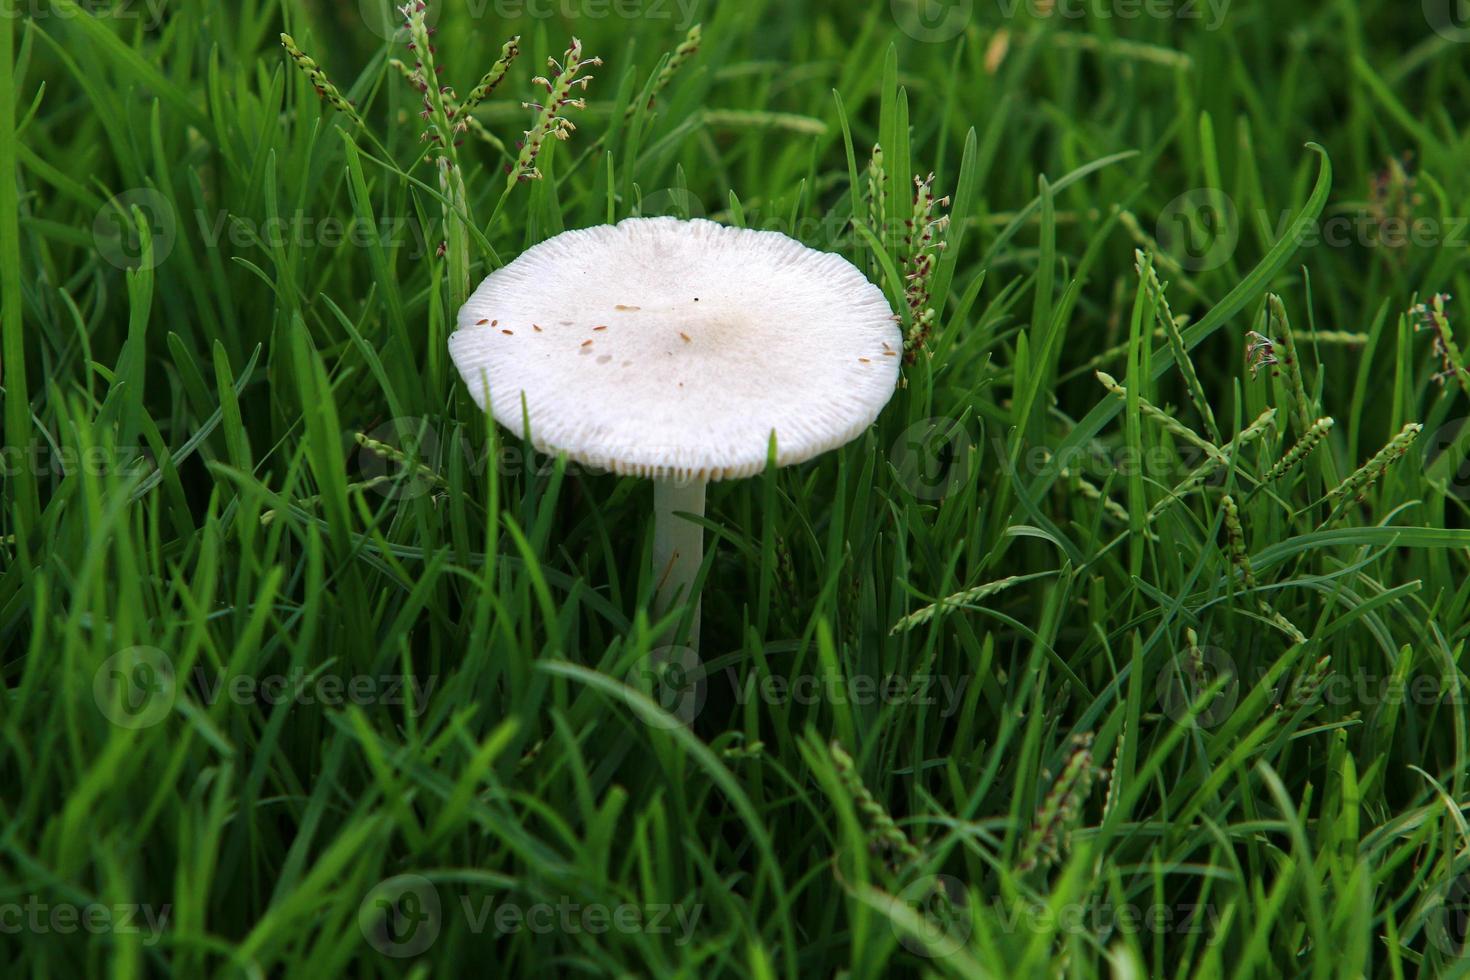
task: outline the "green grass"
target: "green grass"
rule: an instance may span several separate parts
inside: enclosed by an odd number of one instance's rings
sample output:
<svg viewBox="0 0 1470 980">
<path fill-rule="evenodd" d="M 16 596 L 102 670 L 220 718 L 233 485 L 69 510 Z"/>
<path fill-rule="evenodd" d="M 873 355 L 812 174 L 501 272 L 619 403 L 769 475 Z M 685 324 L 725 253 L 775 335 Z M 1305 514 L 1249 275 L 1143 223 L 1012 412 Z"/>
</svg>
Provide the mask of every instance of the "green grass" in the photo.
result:
<svg viewBox="0 0 1470 980">
<path fill-rule="evenodd" d="M 414 93 L 388 59 L 409 57 L 346 3 L 184 0 L 166 5 L 0 0 L 0 260 L 5 456 L 0 488 L 0 957 L 10 976 L 237 977 L 522 975 L 1395 977 L 1468 974 L 1470 540 L 1464 302 L 1415 315 L 1436 294 L 1470 295 L 1470 148 L 1465 33 L 1402 0 L 1236 3 L 1196 16 L 1041 17 L 1042 4 L 977 3 L 961 30 L 932 43 L 906 3 L 492 4 L 436 0 L 442 80 L 467 94 L 516 33 L 524 51 L 456 151 L 465 187 L 440 186 Z M 550 234 L 642 213 L 674 213 L 784 230 L 868 269 L 903 310 L 903 242 L 914 176 L 931 172 L 953 219 L 933 280 L 934 331 L 876 426 L 855 444 L 804 465 L 710 488 L 701 654 L 660 649 L 666 623 L 650 621 L 651 487 L 537 456 L 477 412 L 448 360 L 445 342 L 465 287 Z M 602 59 L 572 138 L 542 153 L 542 179 L 504 190 L 536 74 L 576 36 Z M 326 106 L 277 42 L 285 30 L 355 104 L 364 127 Z M 665 59 L 698 21 L 704 42 L 648 106 Z M 1245 364 L 1252 329 L 1276 364 Z"/>
</svg>

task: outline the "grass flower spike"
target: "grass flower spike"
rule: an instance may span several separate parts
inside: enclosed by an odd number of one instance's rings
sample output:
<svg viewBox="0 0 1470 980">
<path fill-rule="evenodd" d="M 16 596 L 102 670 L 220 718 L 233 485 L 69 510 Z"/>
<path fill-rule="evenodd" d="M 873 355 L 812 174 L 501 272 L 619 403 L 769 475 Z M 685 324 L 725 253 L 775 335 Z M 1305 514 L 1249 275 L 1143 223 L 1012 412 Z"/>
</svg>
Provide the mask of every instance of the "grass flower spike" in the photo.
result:
<svg viewBox="0 0 1470 980">
<path fill-rule="evenodd" d="M 1270 483 L 1294 469 L 1299 463 L 1312 453 L 1335 425 L 1335 420 L 1329 416 L 1317 420 L 1298 441 L 1261 479 L 1262 484 Z"/>
<path fill-rule="evenodd" d="M 1457 343 L 1445 308 L 1452 297 L 1447 294 L 1437 294 L 1427 303 L 1420 303 L 1411 309 L 1415 332 L 1429 330 L 1434 336 L 1433 353 L 1440 358 L 1441 370 L 1434 376 L 1437 382 L 1443 387 L 1449 378 L 1454 378 L 1466 395 L 1470 397 L 1470 372 L 1465 367 L 1463 355 Z"/>
<path fill-rule="evenodd" d="M 659 95 L 665 90 L 682 67 L 699 52 L 702 41 L 702 25 L 696 23 L 688 32 L 685 38 L 674 51 L 654 82 L 649 97 L 647 108 L 652 109 Z M 625 112 L 625 118 L 633 115 L 637 102 L 630 104 Z"/>
<path fill-rule="evenodd" d="M 537 111 L 538 115 L 531 129 L 526 131 L 516 163 L 507 167 L 510 185 L 520 181 L 539 179 L 541 175 L 536 163 L 546 139 L 550 136 L 560 140 L 567 140 L 577 127 L 561 113 L 568 108 L 585 109 L 585 99 L 571 97 L 572 90 L 577 87 L 585 90 L 594 77 L 581 75 L 582 68 L 604 64 L 599 57 L 583 59 L 582 41 L 574 37 L 561 63 L 549 58 L 549 66 L 557 72 L 552 78 L 536 77 L 535 83 L 547 89 L 548 96 L 543 103 L 523 103 L 524 107 Z"/>
<path fill-rule="evenodd" d="M 364 123 L 351 102 L 345 98 L 316 61 L 302 51 L 290 34 L 282 33 L 280 39 L 283 46 L 292 60 L 307 77 L 319 95 L 334 109 L 348 117 L 355 125 L 362 127 Z"/>
<path fill-rule="evenodd" d="M 949 216 L 935 213 L 950 205 L 949 197 L 935 199 L 933 192 L 934 174 L 930 173 L 926 178 L 915 177 L 915 195 L 913 212 L 907 226 L 907 238 L 904 265 L 907 301 L 910 314 L 910 326 L 904 347 L 910 361 L 924 348 L 937 314 L 931 306 L 933 280 L 938 255 L 946 246 L 944 235 L 949 223 Z"/>
<path fill-rule="evenodd" d="M 887 199 L 887 177 L 884 161 L 884 155 L 881 145 L 874 144 L 866 171 L 868 215 L 867 219 L 871 229 L 887 250 L 889 241 L 886 221 Z M 876 256 L 870 261 L 869 269 L 871 275 L 880 275 L 882 267 Z"/>
<path fill-rule="evenodd" d="M 1062 771 L 1037 809 L 1017 870 L 1028 871 L 1040 866 L 1050 866 L 1059 860 L 1068 845 L 1072 831 L 1079 821 L 1082 807 L 1089 795 L 1097 775 L 1092 749 L 1093 734 L 1085 732 L 1075 737 Z"/>
<path fill-rule="evenodd" d="M 1423 424 L 1412 422 L 1407 424 L 1382 450 L 1329 493 L 1329 498 L 1338 509 L 1352 500 L 1364 500 L 1368 490 L 1387 470 L 1394 462 L 1406 455 L 1423 429 Z"/>
<path fill-rule="evenodd" d="M 515 35 L 503 45 L 500 57 L 492 67 L 466 97 L 461 106 L 458 115 L 462 120 L 471 113 L 487 98 L 492 94 L 505 78 L 512 64 L 520 54 L 520 35 Z"/>
</svg>

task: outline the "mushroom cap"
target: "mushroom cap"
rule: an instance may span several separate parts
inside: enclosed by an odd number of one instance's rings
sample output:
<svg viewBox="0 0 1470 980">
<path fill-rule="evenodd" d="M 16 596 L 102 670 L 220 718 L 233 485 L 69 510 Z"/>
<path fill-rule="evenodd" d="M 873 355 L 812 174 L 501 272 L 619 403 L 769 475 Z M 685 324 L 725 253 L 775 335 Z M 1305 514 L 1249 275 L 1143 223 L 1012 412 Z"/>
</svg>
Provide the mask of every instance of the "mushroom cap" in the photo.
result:
<svg viewBox="0 0 1470 980">
<path fill-rule="evenodd" d="M 765 470 L 773 431 L 779 466 L 799 463 L 850 441 L 871 425 L 896 388 L 903 338 L 887 299 L 854 265 L 838 255 L 816 251 L 780 233 L 726 227 L 706 220 L 635 218 L 612 225 L 569 231 L 538 244 L 486 278 L 461 310 L 448 346 L 475 401 L 511 431 L 529 433 L 536 449 L 614 473 L 677 480 L 738 478 Z"/>
</svg>

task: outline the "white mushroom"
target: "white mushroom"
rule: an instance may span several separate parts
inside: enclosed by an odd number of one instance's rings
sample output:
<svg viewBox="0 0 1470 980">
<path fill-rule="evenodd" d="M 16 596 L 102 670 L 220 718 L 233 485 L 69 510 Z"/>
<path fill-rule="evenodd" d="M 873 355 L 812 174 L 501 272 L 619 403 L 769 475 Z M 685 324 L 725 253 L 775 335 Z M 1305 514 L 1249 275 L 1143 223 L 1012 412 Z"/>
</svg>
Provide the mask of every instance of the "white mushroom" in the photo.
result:
<svg viewBox="0 0 1470 980">
<path fill-rule="evenodd" d="M 749 476 L 765 469 L 774 433 L 777 465 L 796 464 L 847 443 L 871 425 L 896 388 L 903 338 L 886 297 L 856 267 L 838 255 L 815 251 L 780 233 L 730 228 L 709 221 L 652 218 L 572 231 L 538 244 L 485 279 L 461 311 L 449 351 L 476 402 L 518 435 L 527 427 L 537 450 L 617 473 L 655 480 L 655 614 L 663 615 L 681 593 L 687 601 L 702 562 L 703 534 L 699 524 L 674 517 L 678 512 L 703 516 L 707 481 Z M 699 611 L 694 603 L 688 645 L 697 646 Z"/>
</svg>

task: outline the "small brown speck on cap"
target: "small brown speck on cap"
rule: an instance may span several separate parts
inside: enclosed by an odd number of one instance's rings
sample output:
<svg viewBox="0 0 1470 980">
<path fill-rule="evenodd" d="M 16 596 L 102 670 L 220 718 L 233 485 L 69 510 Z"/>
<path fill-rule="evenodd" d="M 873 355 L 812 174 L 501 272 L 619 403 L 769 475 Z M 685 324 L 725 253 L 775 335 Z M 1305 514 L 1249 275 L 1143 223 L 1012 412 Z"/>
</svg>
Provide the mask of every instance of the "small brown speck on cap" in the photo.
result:
<svg viewBox="0 0 1470 980">
<path fill-rule="evenodd" d="M 543 332 L 543 328 L 539 325 L 533 324 L 533 328 L 535 332 Z"/>
<path fill-rule="evenodd" d="M 489 319 L 482 319 L 477 321 L 476 325 L 478 326 L 485 325 L 489 323 Z"/>
<path fill-rule="evenodd" d="M 514 336 L 513 331 L 506 329 L 502 329 L 502 333 L 508 336 Z"/>
<path fill-rule="evenodd" d="M 594 331 L 604 331 L 609 328 L 605 325 L 601 325 L 594 327 Z"/>
<path fill-rule="evenodd" d="M 689 335 L 681 331 L 680 335 L 682 339 L 685 343 L 691 343 L 692 341 Z"/>
<path fill-rule="evenodd" d="M 858 360 L 863 363 L 871 363 L 870 358 L 860 357 Z"/>
<path fill-rule="evenodd" d="M 640 311 L 642 307 L 619 304 L 614 308 L 618 311 L 623 312 L 633 312 Z"/>
<path fill-rule="evenodd" d="M 491 321 L 491 326 L 498 326 L 499 322 L 498 319 Z"/>
<path fill-rule="evenodd" d="M 593 340 L 590 339 L 583 342 L 580 346 L 584 348 L 591 346 L 593 344 Z"/>
</svg>

